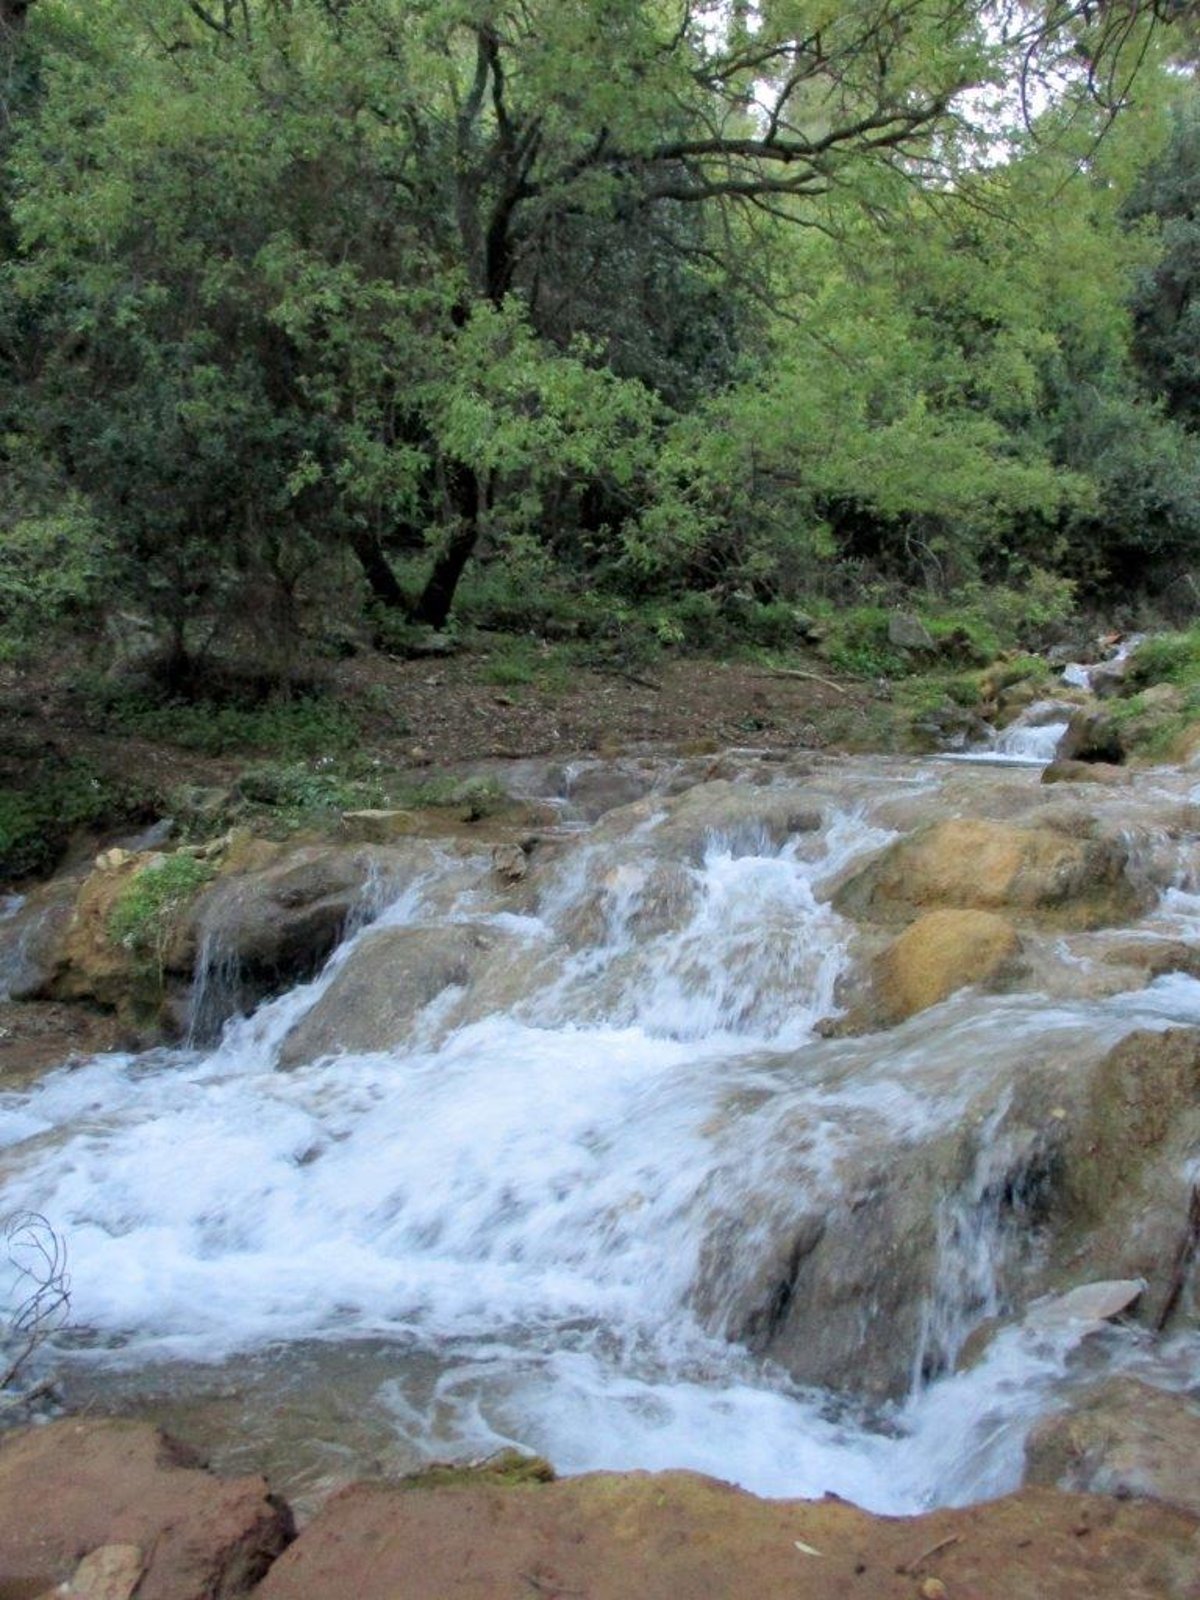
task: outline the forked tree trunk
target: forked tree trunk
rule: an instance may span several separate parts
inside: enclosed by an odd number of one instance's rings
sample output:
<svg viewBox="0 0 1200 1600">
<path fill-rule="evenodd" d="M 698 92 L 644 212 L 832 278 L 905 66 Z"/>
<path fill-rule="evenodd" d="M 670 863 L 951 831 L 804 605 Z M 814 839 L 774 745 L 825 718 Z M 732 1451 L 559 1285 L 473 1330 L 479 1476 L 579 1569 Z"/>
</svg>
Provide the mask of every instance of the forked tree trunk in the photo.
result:
<svg viewBox="0 0 1200 1600">
<path fill-rule="evenodd" d="M 410 615 L 414 622 L 440 630 L 448 620 L 459 581 L 479 539 L 481 500 L 479 480 L 473 471 L 461 463 L 454 463 L 447 470 L 449 496 L 458 516 L 458 525 L 442 553 L 436 559 L 428 580 Z"/>
</svg>

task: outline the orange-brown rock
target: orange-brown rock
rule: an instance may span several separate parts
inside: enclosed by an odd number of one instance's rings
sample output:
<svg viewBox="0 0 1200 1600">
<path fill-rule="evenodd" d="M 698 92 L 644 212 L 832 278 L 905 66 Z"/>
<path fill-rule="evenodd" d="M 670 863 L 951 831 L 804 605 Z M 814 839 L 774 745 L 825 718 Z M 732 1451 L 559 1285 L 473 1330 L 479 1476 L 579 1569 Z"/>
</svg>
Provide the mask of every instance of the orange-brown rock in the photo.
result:
<svg viewBox="0 0 1200 1600">
<path fill-rule="evenodd" d="M 906 1519 L 877 1518 L 842 1501 L 765 1501 L 697 1474 L 603 1474 L 526 1487 L 406 1488 L 358 1485 L 335 1498 L 273 1567 L 257 1594 L 263 1600 L 501 1600 L 632 1600 L 914 1600 L 923 1586 L 939 1585 L 950 1600 L 1194 1600 L 1200 1591 L 1196 1518 L 1156 1505 L 1073 1496 L 1037 1488 L 985 1505 Z"/>
<path fill-rule="evenodd" d="M 135 981 L 132 954 L 109 936 L 109 921 L 114 907 L 131 882 L 153 857 L 115 850 L 104 853 L 79 889 L 74 908 L 58 947 L 56 971 L 46 989 L 55 999 L 70 1000 L 86 999 L 114 1009 L 126 999 Z"/>
<path fill-rule="evenodd" d="M 1059 783 L 1094 783 L 1112 786 L 1130 786 L 1134 776 L 1128 768 L 1108 762 L 1092 762 L 1069 759 L 1056 759 L 1043 770 L 1041 781 L 1044 785 Z"/>
<path fill-rule="evenodd" d="M 891 943 L 873 963 L 872 974 L 875 999 L 882 1021 L 900 1021 L 945 999 L 949 994 L 970 984 L 997 984 L 1014 970 L 1022 946 L 1017 932 L 1005 918 L 986 911 L 946 909 L 923 914 Z"/>
<path fill-rule="evenodd" d="M 951 908 L 1001 912 L 1017 920 L 1054 928 L 1090 928 L 1131 919 L 1144 909 L 1148 898 L 1127 876 L 1128 851 L 1120 839 L 1094 836 L 1089 829 L 1069 831 L 1043 826 L 1023 827 L 976 819 L 953 819 L 936 823 L 894 843 L 842 886 L 833 902 L 842 913 L 885 923 L 907 922 L 924 911 Z"/>
<path fill-rule="evenodd" d="M 290 1513 L 267 1493 L 266 1481 L 256 1476 L 221 1480 L 200 1469 L 191 1453 L 144 1424 L 71 1420 L 12 1434 L 0 1447 L 0 1600 L 27 1600 L 71 1579 L 85 1556 L 106 1546 L 131 1546 L 143 1552 L 144 1570 L 136 1591 L 137 1600 L 232 1600 L 248 1593 L 293 1535 Z"/>
</svg>

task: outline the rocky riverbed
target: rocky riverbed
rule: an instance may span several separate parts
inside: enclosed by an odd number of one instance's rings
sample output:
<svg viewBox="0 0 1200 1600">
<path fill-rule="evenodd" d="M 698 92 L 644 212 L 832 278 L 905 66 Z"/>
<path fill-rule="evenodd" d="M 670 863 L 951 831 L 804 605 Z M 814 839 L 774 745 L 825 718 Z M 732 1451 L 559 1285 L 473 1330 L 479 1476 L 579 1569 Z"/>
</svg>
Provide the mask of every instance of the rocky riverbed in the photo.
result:
<svg viewBox="0 0 1200 1600">
<path fill-rule="evenodd" d="M 1196 1187 L 1200 1179 L 1200 874 L 1193 779 L 1185 767 L 1144 768 L 1123 784 L 1043 784 L 1038 767 L 746 753 L 524 763 L 506 770 L 507 803 L 484 820 L 366 812 L 344 818 L 339 837 L 275 844 L 235 830 L 199 847 L 121 848 L 8 906 L 0 947 L 13 1014 L 46 1022 L 9 1043 L 0 1170 L 9 1208 L 40 1211 L 69 1239 L 73 1325 L 37 1358 L 73 1405 L 170 1421 L 226 1471 L 264 1468 L 312 1529 L 271 1570 L 264 1594 L 333 1593 L 312 1536 L 421 1550 L 397 1594 L 535 1592 L 626 1593 L 599 1570 L 606 1517 L 626 1558 L 678 1593 L 837 1593 L 875 1573 L 874 1593 L 1022 1594 L 1194 1593 L 1197 1507 L 1172 1464 L 1191 1459 L 1197 1424 Z M 785 1500 L 769 1506 L 694 1479 L 572 1479 L 550 1486 L 354 1493 L 321 1509 L 342 1484 L 517 1446 L 565 1470 L 689 1467 Z M 1023 1494 L 929 1523 L 873 1521 L 845 1506 L 811 1506 L 812 1527 L 789 1498 L 830 1494 L 891 1516 L 985 1500 L 1017 1489 L 1032 1480 L 1170 1501 L 1170 1512 Z M 729 1586 L 754 1546 L 804 1522 L 794 1575 L 768 1561 L 751 1591 Z M 150 902 L 149 938 L 120 939 L 115 907 Z M 194 862 L 176 899 L 146 893 L 176 857 Z M 78 1055 L 57 1072 L 46 1040 L 65 1023 Z M 464 1550 L 456 1588 L 429 1551 Z M 502 1531 L 468 1550 L 459 1519 Z M 936 1544 L 944 1560 L 910 1572 L 911 1555 Z M 573 1567 L 563 1529 L 587 1530 Z M 669 1551 L 707 1550 L 685 1573 Z M 82 1544 L 146 1542 L 89 1531 Z"/>
</svg>

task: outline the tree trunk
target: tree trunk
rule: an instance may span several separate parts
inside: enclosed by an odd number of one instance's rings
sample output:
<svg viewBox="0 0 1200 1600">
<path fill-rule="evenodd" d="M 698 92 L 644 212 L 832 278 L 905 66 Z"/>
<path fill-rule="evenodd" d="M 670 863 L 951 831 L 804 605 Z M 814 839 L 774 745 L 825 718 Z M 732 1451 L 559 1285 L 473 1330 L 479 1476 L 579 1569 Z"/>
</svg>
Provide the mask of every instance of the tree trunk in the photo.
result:
<svg viewBox="0 0 1200 1600">
<path fill-rule="evenodd" d="M 388 562 L 378 539 L 375 535 L 365 532 L 357 532 L 350 535 L 351 546 L 362 568 L 373 597 L 387 609 L 404 609 L 407 605 L 407 599 Z"/>
<path fill-rule="evenodd" d="M 430 576 L 410 615 L 413 622 L 441 629 L 448 619 L 459 581 L 479 538 L 481 497 L 478 479 L 473 471 L 461 463 L 454 463 L 447 470 L 449 495 L 460 520 L 445 549 L 436 559 Z"/>
<path fill-rule="evenodd" d="M 14 33 L 23 26 L 26 19 L 26 15 L 32 0 L 0 0 L 0 34 L 7 32 Z"/>
</svg>

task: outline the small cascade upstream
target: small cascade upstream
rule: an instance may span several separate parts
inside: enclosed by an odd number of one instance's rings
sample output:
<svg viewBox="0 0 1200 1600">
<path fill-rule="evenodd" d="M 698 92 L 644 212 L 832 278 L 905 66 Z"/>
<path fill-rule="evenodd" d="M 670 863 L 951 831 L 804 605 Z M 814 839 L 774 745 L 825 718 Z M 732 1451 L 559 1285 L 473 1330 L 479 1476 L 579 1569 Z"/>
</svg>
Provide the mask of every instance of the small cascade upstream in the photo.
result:
<svg viewBox="0 0 1200 1600">
<path fill-rule="evenodd" d="M 1003 730 L 990 736 L 987 742 L 961 754 L 948 756 L 943 759 L 1043 767 L 1054 760 L 1057 747 L 1067 728 L 1071 708 L 1064 703 L 1053 701 L 1041 701 L 1033 704 Z"/>
<path fill-rule="evenodd" d="M 690 1466 L 774 1495 L 836 1494 L 898 1514 L 1001 1492 L 1017 1481 L 1024 1429 L 1058 1394 L 1079 1336 L 1010 1326 L 969 1373 L 951 1370 L 966 1336 L 983 1317 L 1002 1315 L 1030 1233 L 1011 1179 L 1023 1130 L 1004 1085 L 1019 1063 L 1095 1056 L 1132 1029 L 1200 1022 L 1200 983 L 1178 975 L 1096 1000 L 965 993 L 883 1035 L 825 1039 L 816 1025 L 838 1011 L 838 981 L 851 965 L 854 930 L 829 904 L 833 885 L 893 836 L 887 808 L 938 797 L 938 765 L 879 766 L 812 782 L 813 818 L 786 829 L 734 826 L 685 833 L 647 802 L 637 827 L 586 836 L 545 868 L 536 894 L 504 903 L 488 885 L 487 859 L 436 859 L 340 947 L 320 977 L 228 1024 L 214 1047 L 102 1057 L 0 1100 L 0 1173 L 6 1205 L 47 1215 L 70 1240 L 75 1338 L 56 1353 L 79 1392 L 110 1396 L 263 1380 L 264 1414 L 279 1417 L 281 1388 L 304 1374 L 307 1440 L 343 1462 L 359 1448 L 397 1469 L 514 1444 L 544 1453 L 561 1469 Z M 875 1204 L 904 1156 L 950 1183 L 929 1223 L 932 1272 L 901 1359 L 913 1372 L 907 1398 L 853 1402 L 798 1381 L 779 1354 L 805 1259 Z M 427 1002 L 400 1045 L 281 1064 L 298 1028 L 334 1002 L 340 977 L 376 940 L 457 926 L 490 939 L 488 963 Z M 1163 918 L 1200 928 L 1182 845 Z M 352 1362 L 372 1437 L 353 1442 L 362 1419 L 339 1415 L 334 1385 Z M 1140 1359 L 1137 1336 L 1114 1329 L 1100 1340 L 1112 1362 Z M 233 982 L 217 950 L 204 953 L 211 985 Z"/>
</svg>

